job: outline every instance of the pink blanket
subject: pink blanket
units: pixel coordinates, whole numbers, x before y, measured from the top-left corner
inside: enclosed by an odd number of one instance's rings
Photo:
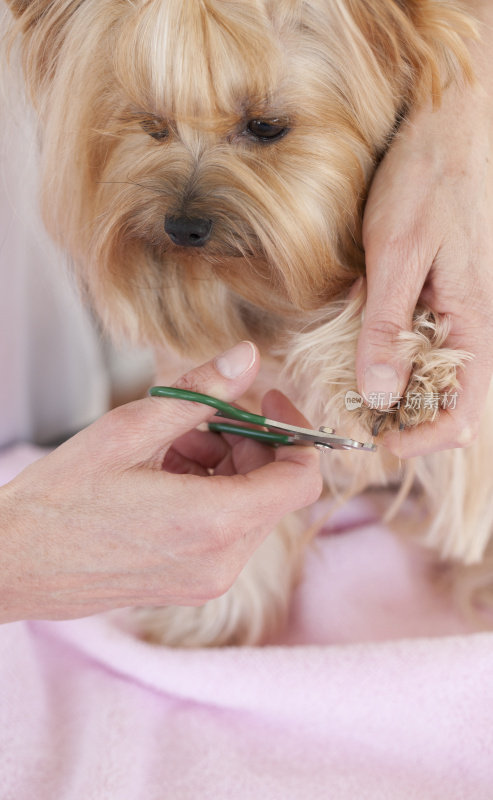
[[[122,612],[75,621],[18,623],[0,627],[0,800],[203,800],[320,798],[362,800],[491,800],[493,796],[493,635],[468,633],[466,625],[427,578],[427,555],[398,541],[373,520],[365,501],[358,501],[337,518],[320,538],[308,561],[305,580],[295,596],[289,630],[279,644],[261,648],[183,651],[154,647],[133,639],[120,625]],[[0,480],[4,480],[38,454],[31,449],[17,449],[0,458]]]

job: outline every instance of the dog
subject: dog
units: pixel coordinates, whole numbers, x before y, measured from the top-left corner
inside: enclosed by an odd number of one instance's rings
[[[371,176],[410,108],[431,99],[437,105],[444,85],[472,79],[466,42],[475,32],[473,22],[455,0],[125,0],[10,0],[10,47],[23,69],[28,92],[39,117],[43,178],[42,201],[47,230],[72,256],[83,286],[107,329],[114,335],[152,344],[158,355],[158,374],[165,377],[169,352],[197,361],[246,338],[256,342],[264,356],[266,384],[279,384],[311,419],[363,440],[392,426],[415,425],[436,415],[437,407],[402,407],[389,414],[361,403],[352,411],[343,400],[355,386],[355,351],[364,303],[364,285],[350,291],[365,269],[360,223]],[[421,540],[444,559],[463,564],[486,564],[493,521],[491,483],[483,473],[493,431],[485,428],[483,437],[466,449],[434,454],[404,468],[380,447],[376,456],[336,452],[324,461],[325,478],[334,497],[365,490],[368,486],[401,486],[398,499],[411,487],[428,515]],[[306,520],[291,516],[272,533],[229,591],[200,608],[147,609],[140,616],[141,635],[159,643],[186,646],[263,643],[285,620],[292,588],[302,569]],[[416,311],[413,331],[401,340],[401,354],[414,366],[407,391],[419,396],[458,390],[457,371],[468,355],[445,348],[448,321],[421,307]]]

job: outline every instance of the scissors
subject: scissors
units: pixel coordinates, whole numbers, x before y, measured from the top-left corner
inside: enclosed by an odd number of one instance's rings
[[[214,432],[234,434],[254,439],[274,446],[279,445],[299,445],[312,446],[322,450],[330,449],[357,450],[369,452],[375,452],[377,448],[373,443],[362,443],[349,438],[338,436],[332,428],[322,427],[318,430],[312,430],[269,419],[265,417],[245,411],[209,395],[173,387],[159,386],[154,386],[149,391],[150,396],[171,398],[201,403],[217,409],[216,417],[249,423],[269,429],[264,430],[227,423],[213,421],[209,423],[209,429]]]

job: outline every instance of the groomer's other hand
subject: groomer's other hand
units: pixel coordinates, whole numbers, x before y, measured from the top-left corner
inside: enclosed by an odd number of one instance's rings
[[[476,437],[493,370],[493,216],[492,131],[493,104],[487,91],[489,78],[485,88],[450,88],[445,92],[441,108],[434,112],[431,107],[419,109],[405,122],[375,175],[365,211],[363,234],[366,257],[368,300],[357,352],[358,390],[367,398],[371,392],[404,393],[409,376],[410,364],[398,362],[394,346],[400,331],[410,330],[413,311],[420,298],[437,312],[448,315],[451,325],[447,345],[470,352],[474,357],[459,373],[461,389],[455,407],[441,412],[436,422],[423,424],[411,431],[386,433],[382,441],[394,453],[404,458],[448,448],[467,446]],[[484,42],[474,52],[476,64],[487,59],[493,76],[493,49]],[[484,34],[493,42],[493,26]]]
[[[85,616],[104,610],[134,605],[200,604],[225,592],[271,529],[287,513],[314,502],[322,489],[317,450],[305,447],[285,447],[274,450],[252,441],[228,443],[223,437],[208,432],[190,431],[215,413],[209,406],[179,400],[149,397],[114,410],[21,473],[17,478],[0,490],[0,525],[2,529],[2,556],[0,566],[0,620],[5,621],[34,618],[60,619]],[[185,375],[175,385],[231,401],[241,396],[253,382],[260,365],[255,345],[244,341],[225,354]],[[292,424],[305,425],[306,421],[282,396],[274,395],[266,400],[271,412],[277,408]]]

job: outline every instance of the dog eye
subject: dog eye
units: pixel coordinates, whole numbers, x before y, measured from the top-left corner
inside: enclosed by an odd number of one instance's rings
[[[254,119],[249,121],[247,128],[248,132],[259,141],[265,142],[269,142],[277,140],[283,137],[289,130],[285,120],[275,119],[270,120]]]
[[[159,141],[165,139],[170,135],[164,121],[158,118],[147,118],[140,121],[140,124],[143,130],[153,138]]]

